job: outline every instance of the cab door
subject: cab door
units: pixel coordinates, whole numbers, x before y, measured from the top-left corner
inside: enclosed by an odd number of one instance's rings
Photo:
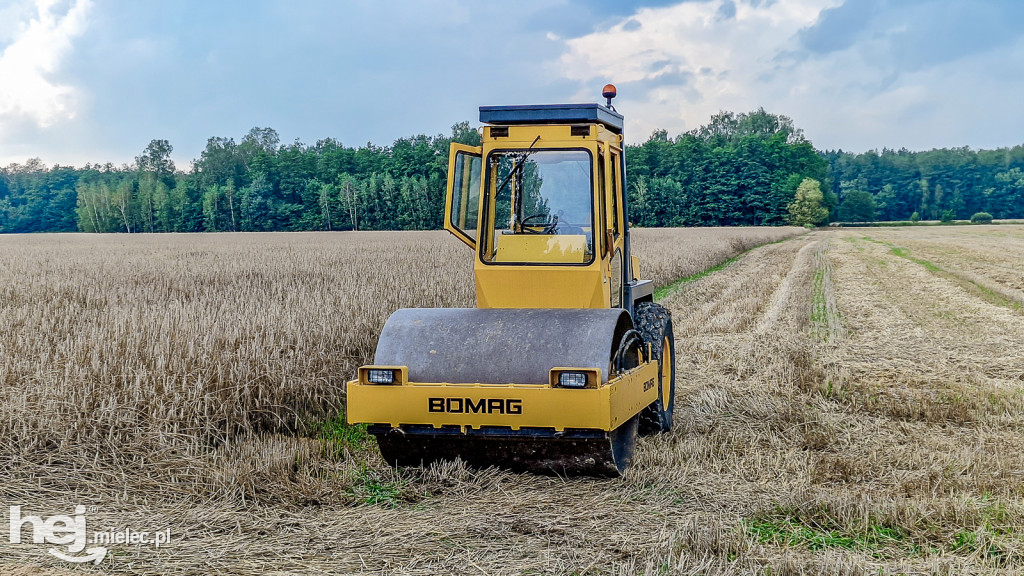
[[[601,178],[600,189],[602,204],[604,208],[601,223],[604,227],[602,238],[606,244],[609,255],[608,270],[610,304],[611,308],[624,308],[623,296],[626,279],[624,268],[623,244],[620,214],[620,192],[618,163],[620,150],[604,143],[600,147],[601,154],[599,160]]]
[[[482,148],[452,143],[450,149],[444,228],[471,247],[475,249],[478,230],[481,184]]]

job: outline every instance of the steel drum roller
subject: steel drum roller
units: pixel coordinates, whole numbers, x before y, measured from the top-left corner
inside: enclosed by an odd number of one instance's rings
[[[416,382],[479,383],[483,384],[548,383],[550,369],[556,367],[600,368],[603,382],[608,380],[611,360],[620,336],[633,326],[627,312],[620,309],[400,309],[389,318],[381,333],[374,361],[375,365],[408,366],[410,380]]]
[[[603,382],[609,381],[611,361],[622,338],[633,326],[630,316],[622,309],[401,309],[391,315],[380,336],[374,363],[381,366],[407,366],[410,381],[427,383],[524,384],[548,383],[552,367],[599,368]],[[419,465],[438,460],[460,458],[475,466],[495,465],[519,471],[617,476],[631,460],[637,421],[635,417],[614,431],[588,430],[519,430],[486,428],[462,430],[458,427],[404,426],[400,429],[384,425],[373,425],[368,430],[376,436],[383,457],[392,465]]]

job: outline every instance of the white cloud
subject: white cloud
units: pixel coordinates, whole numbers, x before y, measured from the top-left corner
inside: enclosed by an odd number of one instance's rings
[[[13,41],[18,34],[24,27],[26,23],[36,12],[34,0],[6,0],[0,8],[0,45],[5,45]]]
[[[763,96],[756,87],[770,82],[764,76],[780,74],[777,56],[796,47],[796,33],[815,22],[822,10],[839,4],[842,0],[780,0],[773,2],[713,0],[700,2],[687,2],[675,6],[641,10],[628,19],[608,29],[566,41],[567,51],[558,63],[568,78],[597,85],[597,79],[620,83],[621,107],[633,108],[629,127],[632,139],[644,139],[654,128],[664,128],[674,133],[694,128],[721,109],[744,111],[757,107]]]
[[[630,141],[642,141],[656,128],[666,128],[673,135],[699,126],[720,110],[743,112],[762,106],[771,112],[789,115],[819,148],[867,149],[884,147],[921,149],[949,146],[995,147],[1019,143],[1024,114],[1015,106],[1024,83],[1008,72],[1024,66],[1024,42],[1021,38],[984,50],[951,55],[943,61],[912,69],[901,69],[901,50],[895,39],[906,30],[897,23],[865,30],[856,43],[824,54],[810,51],[800,43],[802,32],[817,25],[825,10],[842,5],[844,0],[700,0],[663,8],[643,9],[618,24],[578,38],[565,40],[565,52],[554,66],[566,77],[588,87],[576,96],[593,101],[596,87],[608,81],[619,84],[618,108],[626,114]],[[925,20],[920,12],[935,8],[925,6],[891,15],[921,29]]]
[[[4,137],[5,125],[22,124],[29,121],[40,127],[50,126],[62,119],[73,118],[76,112],[76,88],[58,82],[52,78],[59,69],[62,59],[72,50],[72,39],[82,33],[86,25],[86,16],[91,4],[90,0],[75,0],[72,6],[62,11],[56,0],[36,0],[35,13],[12,34],[13,42],[6,46],[0,55],[0,137]]]

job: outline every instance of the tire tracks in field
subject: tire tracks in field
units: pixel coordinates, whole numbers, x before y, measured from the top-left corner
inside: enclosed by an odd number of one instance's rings
[[[847,379],[884,383],[883,390],[898,395],[913,390],[941,396],[974,395],[979,390],[1020,387],[1024,380],[1024,358],[1019,347],[1024,334],[1024,317],[1010,309],[989,302],[968,290],[955,280],[933,273],[923,266],[893,252],[887,244],[859,239],[844,232],[835,255],[839,263],[838,296],[851,336],[848,346],[836,351],[841,356],[837,360],[848,373]]]
[[[686,285],[663,301],[663,305],[672,309],[677,337],[712,334],[744,334],[752,327],[762,327],[757,331],[764,333],[764,328],[780,318],[787,307],[792,305],[791,296],[798,286],[800,277],[805,275],[810,253],[819,240],[814,233],[755,248],[724,268]]]
[[[793,486],[787,481],[771,482],[766,479],[806,478],[809,459],[799,443],[780,447],[777,438],[780,431],[801,425],[801,412],[789,400],[808,368],[806,328],[809,321],[810,281],[814,272],[814,256],[823,238],[819,232],[756,248],[723,269],[696,280],[662,303],[672,311],[676,337],[677,381],[676,397],[678,429],[668,436],[684,442],[689,477],[680,480],[692,484],[694,476],[701,481],[683,492],[701,494],[694,499],[711,502],[723,514],[737,518],[781,497]],[[761,450],[762,445],[775,445],[777,449]],[[651,459],[644,448],[640,457]],[[652,439],[655,445],[663,440]]]
[[[807,330],[810,320],[811,288],[815,270],[815,257],[827,236],[822,231],[755,248],[728,266],[686,286],[663,303],[672,312],[676,339],[677,375],[677,405],[688,406],[697,422],[711,422],[715,415],[739,411],[770,420],[777,409],[786,411],[786,407],[768,402],[758,406],[750,405],[750,398],[765,397],[766,388],[786,387],[803,378],[809,363]]]
[[[811,235],[806,243],[795,254],[789,271],[770,297],[769,304],[759,320],[755,333],[759,335],[764,335],[776,328],[783,319],[783,314],[791,309],[806,304],[806,298],[800,297],[806,293],[800,289],[802,285],[807,285],[813,277],[815,265],[814,258],[822,243],[816,233]],[[787,315],[786,320],[798,320],[795,326],[790,327],[798,329],[805,323],[798,315]]]
[[[827,237],[819,245],[814,254],[814,274],[812,282],[811,309],[811,326],[812,336],[825,343],[837,343],[844,333],[836,296],[834,277],[834,263],[830,252],[833,238]]]
[[[817,393],[846,414],[858,418],[856,425],[864,430],[834,458],[841,466],[829,474],[845,478],[847,466],[854,466],[880,488],[908,497],[950,507],[967,493],[972,499],[985,492],[1012,494],[1019,490],[1024,444],[1020,433],[1024,414],[1024,355],[1019,348],[1024,336],[1024,318],[1003,307],[993,305],[964,290],[958,283],[930,273],[926,268],[897,255],[884,244],[864,240],[858,232],[838,231],[831,251],[837,305],[843,314],[844,334],[838,343],[819,344],[814,351],[824,374]]]
[[[698,280],[664,302],[674,315],[677,351],[676,430],[663,438],[651,438],[640,448],[638,472],[672,480],[670,492],[678,499],[714,512],[724,524],[742,533],[749,520],[788,509],[830,510],[830,521],[848,514],[853,518],[931,517],[962,527],[970,499],[984,493],[1017,494],[1024,443],[1020,437],[1024,356],[1017,349],[1024,336],[1021,316],[975,298],[920,266],[891,253],[884,245],[850,239],[850,232],[821,232],[752,251],[723,269]],[[923,571],[922,558],[896,551],[897,563],[833,548],[838,557],[862,562],[863,571]],[[943,556],[946,542],[932,534],[930,544]],[[909,534],[918,521],[902,523]]]
[[[992,303],[1019,311],[1024,312],[1024,291],[1016,289],[1013,285],[1009,285],[986,277],[944,261],[939,264],[911,253],[910,249],[890,242],[884,242],[889,247],[892,253],[922,266],[933,274],[953,281],[969,292]],[[979,266],[987,273],[991,274],[996,266],[990,263],[986,263]],[[984,258],[982,253],[968,251],[969,256],[979,259]],[[973,263],[977,260],[969,260]]]

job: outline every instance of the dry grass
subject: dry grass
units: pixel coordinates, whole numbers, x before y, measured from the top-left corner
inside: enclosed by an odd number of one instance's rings
[[[465,247],[443,233],[265,234],[131,236],[6,236],[0,240],[0,417],[8,424],[0,430],[2,492],[9,502],[46,507],[59,514],[79,500],[101,505],[94,521],[124,524],[150,507],[171,518],[160,521],[188,533],[206,529],[181,511],[193,508],[230,516],[234,507],[344,505],[368,502],[396,505],[447,492],[443,483],[414,481],[382,466],[365,434],[334,421],[344,406],[344,380],[372,357],[380,327],[394,309],[410,306],[473,306],[471,263]],[[690,252],[698,264],[676,255],[696,237],[691,231],[651,230],[636,234],[664,251],[639,254],[669,274],[686,274],[710,262],[704,252]],[[723,260],[759,241],[795,231],[712,230],[700,246]],[[24,549],[25,560],[36,560],[35,548]],[[149,560],[165,568],[168,560],[157,555]],[[197,559],[186,555],[182,569]]]
[[[734,227],[730,228],[651,229],[631,229],[631,238],[634,255],[641,257],[641,272],[644,278],[652,279],[657,287],[665,286],[681,278],[689,277],[711,268],[739,254],[759,245],[779,241],[803,233],[805,229],[794,227]]]
[[[1024,316],[896,253],[885,243],[862,240],[862,231],[819,232],[752,250],[718,272],[688,282],[665,302],[674,313],[679,371],[676,430],[641,441],[635,467],[621,480],[563,479],[468,469],[456,462],[425,469],[389,470],[360,430],[323,422],[309,430],[310,418],[326,418],[343,404],[342,382],[373,349],[377,331],[392,307],[472,305],[470,268],[462,245],[439,234],[348,234],[119,237],[0,237],[0,415],[4,419],[0,494],[45,514],[63,513],[75,502],[99,505],[89,526],[172,527],[174,546],[156,551],[123,545],[102,570],[140,574],[345,573],[426,574],[739,574],[1016,573],[1024,568],[1022,393],[1024,389]],[[694,231],[637,230],[636,252],[667,279],[692,274],[748,248],[713,230],[724,257],[699,264]],[[58,564],[39,546],[5,547],[3,561],[49,565]],[[907,232],[914,255],[932,244]],[[950,242],[975,251],[973,236]],[[1017,241],[1024,228],[1003,226]]]
[[[330,234],[150,236],[36,236],[3,238],[0,290],[0,418],[9,423],[0,433],[10,474],[40,477],[48,490],[86,490],[96,482],[109,482],[130,467],[127,490],[157,485],[182,495],[235,493],[241,489],[233,462],[250,454],[235,443],[265,432],[303,433],[306,418],[338,413],[343,407],[344,381],[373,353],[380,326],[398,306],[472,305],[471,269],[456,246],[433,233],[389,234],[364,233],[354,239]],[[57,464],[75,465],[77,474],[61,477],[47,473]],[[427,285],[421,280],[423,269],[443,271]]]
[[[887,244],[909,257],[958,279],[970,289],[972,284],[982,294],[1004,299],[1024,308],[1024,235],[1020,226],[1003,226],[987,225],[964,227],[930,227],[926,230],[910,232],[908,228],[893,228],[865,231],[867,236]]]

